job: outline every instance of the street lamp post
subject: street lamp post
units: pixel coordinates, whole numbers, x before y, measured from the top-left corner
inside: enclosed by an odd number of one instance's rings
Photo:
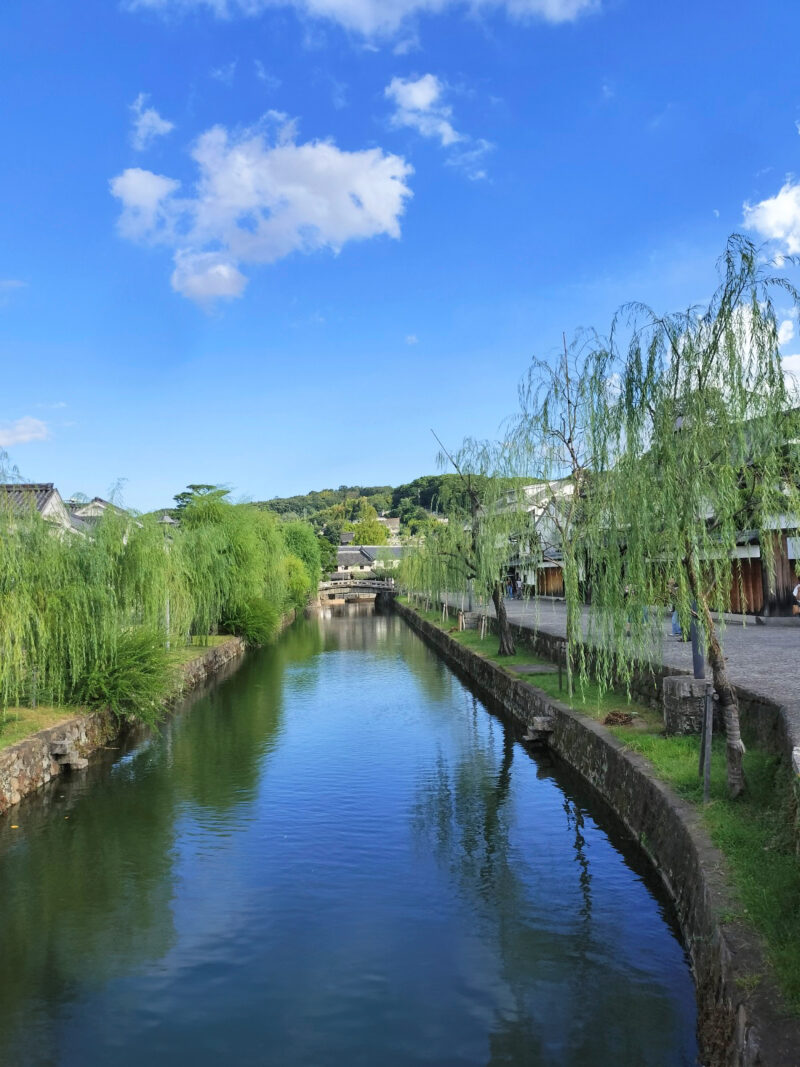
[[[169,527],[178,525],[174,519],[165,512],[158,524],[163,526],[165,552],[169,555],[169,547],[172,539],[169,533]],[[170,607],[169,584],[167,580],[165,599],[165,608],[166,650],[170,651],[170,630],[171,626],[170,613]]]

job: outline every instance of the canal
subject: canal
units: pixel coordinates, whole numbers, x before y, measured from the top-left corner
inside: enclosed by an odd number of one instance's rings
[[[665,1065],[696,1064],[694,988],[665,896],[612,817],[564,765],[525,750],[512,734],[397,616],[357,608],[297,624],[273,647],[250,655],[235,673],[188,699],[157,735],[108,752],[81,778],[59,781],[23,803],[0,823],[0,1065],[274,1065],[278,1067],[391,1067],[483,1065]]]

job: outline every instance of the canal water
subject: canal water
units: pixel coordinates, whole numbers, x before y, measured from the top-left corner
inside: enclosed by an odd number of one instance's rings
[[[278,1067],[391,1067],[483,1065],[673,1066],[696,1063],[694,993],[689,968],[664,897],[610,815],[560,762],[527,752],[503,723],[397,618],[357,610],[293,626],[276,646],[248,657],[239,670],[189,700],[155,737],[110,752],[82,778],[56,782],[0,820],[0,1063],[4,1065],[274,1065]]]

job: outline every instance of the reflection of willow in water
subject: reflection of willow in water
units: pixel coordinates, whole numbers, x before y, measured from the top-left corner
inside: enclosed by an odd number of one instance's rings
[[[164,956],[176,941],[170,904],[174,886],[173,866],[177,812],[189,804],[227,816],[253,794],[263,757],[275,746],[280,729],[281,692],[287,668],[317,654],[321,642],[315,629],[299,626],[288,631],[276,645],[247,659],[233,679],[192,700],[162,727],[162,733],[113,766],[97,767],[90,772],[90,787],[65,779],[23,802],[14,817],[23,827],[24,837],[5,833],[0,841],[0,1063],[47,1062],[58,1058],[47,1045],[49,1027],[36,1028],[42,1005],[67,1002],[88,981],[99,988],[110,979]]]
[[[4,839],[0,865],[0,1063],[50,1062],[52,1050],[38,1044],[51,1040],[35,1026],[41,1012],[70,999],[89,974],[97,987],[119,973],[166,953],[175,939],[170,908],[174,800],[169,778],[163,774],[163,758],[149,755],[147,791],[124,768],[71,802],[67,791],[64,801],[44,808],[23,804],[14,816],[25,826],[25,836],[8,848]],[[11,1049],[3,1044],[16,1038],[25,1049]]]
[[[474,697],[468,697],[471,703],[466,748],[452,772],[441,754],[438,759],[435,778],[424,784],[415,810],[415,829],[419,837],[430,841],[438,858],[451,872],[462,896],[475,907],[482,936],[499,965],[506,993],[502,1012],[495,1009],[495,1024],[489,1036],[490,1064],[543,1063],[543,1046],[526,1005],[528,976],[523,958],[531,946],[523,947],[534,930],[525,930],[519,919],[524,912],[527,889],[515,873],[510,855],[508,802],[515,745],[511,730],[497,720],[489,719],[487,736],[482,736],[480,725],[482,714]],[[501,732],[500,758],[498,763],[495,733]]]
[[[325,651],[357,651],[370,653],[370,659],[391,659],[410,669],[421,688],[434,705],[451,700],[454,689],[454,677],[442,660],[431,651],[413,632],[401,618],[390,611],[384,611],[370,603],[324,607],[315,617],[317,626],[323,637]]]
[[[592,893],[592,874],[583,810],[578,801],[564,797],[564,809],[577,871],[573,876],[567,866],[560,887],[557,882],[565,857],[521,855],[513,833],[520,814],[515,809],[513,774],[515,746],[511,729],[494,718],[484,719],[473,696],[468,728],[461,733],[461,751],[450,761],[440,754],[435,773],[419,788],[413,827],[421,846],[430,848],[452,879],[456,892],[473,913],[475,932],[499,976],[487,1063],[491,1065],[587,1064],[679,1062],[653,1059],[654,1035],[664,1032],[664,1048],[674,1051],[675,1018],[668,994],[657,988],[649,995],[637,984],[651,976],[639,975],[623,953],[608,952],[609,938],[615,939],[608,915],[601,915],[602,934],[598,929]],[[541,780],[554,777],[552,771],[544,767],[535,774]],[[636,1005],[636,1017],[626,1017],[626,1005]],[[519,771],[532,771],[525,753]],[[622,862],[609,846],[610,863]],[[525,813],[532,821],[537,818],[536,808]],[[545,831],[552,816],[543,814]]]
[[[190,715],[178,717],[171,725],[170,755],[176,787],[183,798],[203,808],[222,814],[251,801],[255,793],[263,760],[275,747],[280,736],[286,668],[308,660],[320,652],[322,641],[316,628],[300,623],[288,629],[276,644],[247,658],[229,684],[224,683],[190,705]]]

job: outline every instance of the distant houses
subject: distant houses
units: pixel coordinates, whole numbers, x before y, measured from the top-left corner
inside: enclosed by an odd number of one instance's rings
[[[394,569],[398,567],[405,551],[402,546],[365,546],[343,545],[337,549],[337,569],[335,578],[339,580],[356,577],[365,578],[371,577],[378,570]]]
[[[64,501],[53,483],[0,483],[0,512],[19,518],[36,511],[60,532],[87,536],[108,508],[122,514],[126,513],[116,505],[99,497],[87,501],[71,499]]]
[[[771,526],[774,539],[772,544],[762,545],[757,530],[741,530],[731,555],[733,569],[729,602],[732,614],[783,615],[791,613],[794,600],[792,591],[798,580],[796,568],[800,559],[800,523],[796,515],[776,515]],[[556,512],[565,505],[574,490],[569,478],[524,486],[510,494],[500,507],[511,507],[513,494],[523,493],[523,508],[528,516],[527,530],[516,541],[510,553],[507,572],[528,595],[564,599],[563,557]],[[586,582],[583,592],[586,599],[591,600],[591,586]]]
[[[389,539],[389,543],[394,546],[399,545],[400,523],[400,519],[381,516],[375,521],[386,527]]]

